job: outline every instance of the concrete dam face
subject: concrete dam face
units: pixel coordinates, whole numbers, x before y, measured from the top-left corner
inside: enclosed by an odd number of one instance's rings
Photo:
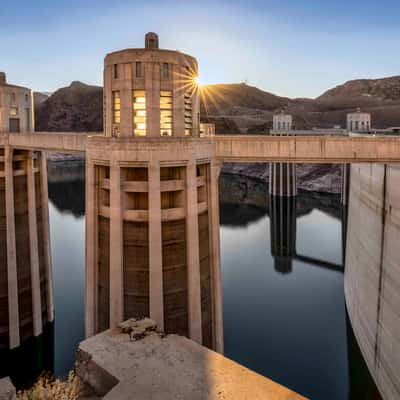
[[[400,369],[400,315],[398,311],[400,286],[400,252],[399,248],[400,238],[400,165],[368,164],[353,164],[351,168],[346,255],[345,276],[345,297],[348,311],[355,335],[369,369],[378,387],[384,398],[391,399],[400,398],[400,379],[398,373]]]

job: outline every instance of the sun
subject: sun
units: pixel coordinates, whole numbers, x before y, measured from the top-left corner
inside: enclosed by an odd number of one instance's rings
[[[198,75],[195,76],[191,79],[193,79],[193,83],[195,86],[200,87],[202,86],[202,84]]]

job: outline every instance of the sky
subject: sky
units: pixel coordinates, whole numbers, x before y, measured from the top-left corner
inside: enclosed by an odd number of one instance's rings
[[[0,71],[5,71],[9,82],[26,86],[38,91],[54,91],[76,80],[101,86],[104,55],[110,52],[126,48],[143,47],[145,32],[156,31],[160,37],[160,47],[182,51],[196,57],[199,63],[201,84],[244,82],[281,96],[298,97],[316,97],[328,89],[351,79],[372,78],[400,75],[400,0],[263,0],[200,1],[186,0],[141,0],[0,0]]]

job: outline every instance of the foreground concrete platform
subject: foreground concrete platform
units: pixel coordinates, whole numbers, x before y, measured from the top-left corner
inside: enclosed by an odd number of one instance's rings
[[[304,397],[256,373],[217,353],[207,349],[188,339],[177,335],[164,335],[156,330],[155,324],[150,320],[146,319],[138,322],[130,320],[120,328],[109,330],[83,341],[78,348],[76,371],[79,377],[105,400],[130,400],[134,399],[147,400],[176,400],[180,399],[201,400],[220,400],[224,399],[237,400],[300,400]]]
[[[10,379],[8,377],[6,378],[0,379],[0,400],[15,400],[16,398],[16,391]]]

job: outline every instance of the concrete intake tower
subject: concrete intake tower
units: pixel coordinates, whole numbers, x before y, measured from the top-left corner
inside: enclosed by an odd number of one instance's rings
[[[166,332],[181,334],[218,351],[223,351],[221,288],[219,241],[218,179],[220,167],[215,158],[213,142],[208,138],[200,138],[200,122],[199,90],[195,82],[198,71],[197,61],[192,57],[179,52],[159,49],[157,34],[147,33],[144,49],[128,49],[108,54],[105,59],[104,72],[104,136],[88,138],[86,165],[86,232],[87,238],[86,271],[87,275],[86,296],[86,331],[87,337],[130,318],[149,316]]]

